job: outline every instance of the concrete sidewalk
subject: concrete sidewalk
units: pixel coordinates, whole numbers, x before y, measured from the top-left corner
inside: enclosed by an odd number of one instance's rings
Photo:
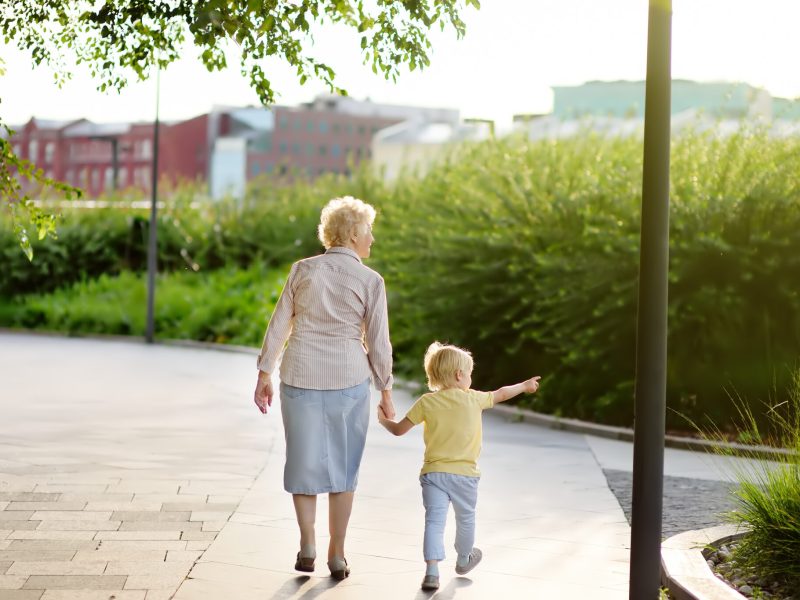
[[[252,406],[255,356],[221,351],[121,342],[3,334],[0,344],[0,599],[200,599],[402,599],[431,597],[418,589],[424,569],[421,553],[423,521],[418,475],[422,454],[421,429],[395,439],[372,421],[347,543],[352,576],[339,584],[330,579],[323,559],[310,578],[292,570],[298,540],[291,499],[282,489],[283,443],[279,403],[264,417]],[[433,598],[483,599],[488,598],[627,599],[629,528],[620,506],[607,485],[598,456],[618,468],[629,459],[630,445],[607,444],[582,435],[511,422],[490,412],[486,416],[476,544],[484,550],[484,562],[466,577],[455,576],[452,517],[445,535],[450,557],[441,565],[442,588]],[[318,508],[318,547],[323,558],[327,541],[327,513],[324,495]],[[398,389],[394,400],[401,415],[414,398]]]

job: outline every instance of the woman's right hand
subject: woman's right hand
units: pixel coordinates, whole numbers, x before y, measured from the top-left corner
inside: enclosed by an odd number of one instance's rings
[[[381,393],[381,399],[379,403],[379,408],[382,409],[384,414],[387,419],[391,420],[395,418],[395,410],[392,399],[392,390],[391,389],[387,390],[383,390]]]
[[[256,388],[254,394],[254,402],[262,414],[267,414],[267,407],[271,407],[273,395],[273,388],[270,374],[259,370],[258,378]]]

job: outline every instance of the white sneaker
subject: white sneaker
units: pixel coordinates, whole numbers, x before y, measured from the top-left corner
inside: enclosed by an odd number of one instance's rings
[[[469,556],[469,559],[466,565],[462,566],[456,565],[455,570],[457,574],[462,575],[466,574],[479,564],[482,558],[482,551],[474,546]]]

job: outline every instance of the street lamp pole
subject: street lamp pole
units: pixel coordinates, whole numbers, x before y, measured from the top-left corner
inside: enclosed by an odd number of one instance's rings
[[[157,194],[158,172],[159,142],[159,106],[160,84],[160,68],[157,67],[156,78],[156,104],[153,139],[151,196],[151,203],[147,263],[147,310],[146,337],[147,343],[154,343],[154,312],[155,282],[157,266]]]
[[[672,0],[650,0],[649,9],[645,111],[640,260],[637,326],[634,442],[629,600],[656,600],[659,596],[661,551],[664,442],[666,401],[667,328],[668,261],[669,253],[669,195],[671,88],[671,28]]]

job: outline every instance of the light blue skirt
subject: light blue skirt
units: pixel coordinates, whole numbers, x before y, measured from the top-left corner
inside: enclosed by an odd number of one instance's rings
[[[369,413],[370,381],[366,381],[356,386],[340,390],[313,390],[294,387],[284,383],[280,384],[281,409],[286,441],[286,460],[284,472],[284,488],[288,493],[311,495],[355,491],[368,428]]]

